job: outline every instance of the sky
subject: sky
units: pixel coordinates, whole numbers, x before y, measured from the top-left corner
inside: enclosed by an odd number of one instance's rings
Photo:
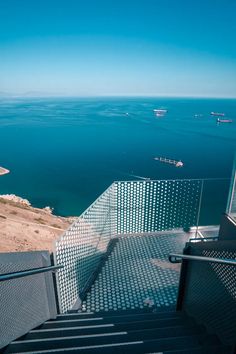
[[[70,0],[0,0],[0,93],[17,95],[76,96],[187,96],[212,97],[236,97],[236,20],[236,0],[230,0]]]

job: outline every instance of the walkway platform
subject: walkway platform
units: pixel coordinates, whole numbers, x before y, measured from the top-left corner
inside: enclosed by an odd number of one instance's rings
[[[182,232],[162,232],[154,234],[127,235],[123,235],[117,239],[114,248],[103,265],[101,270],[86,297],[82,303],[82,310],[96,312],[103,311],[135,309],[141,309],[147,307],[159,308],[164,307],[174,307],[176,302],[180,269],[180,264],[172,264],[167,260],[170,252],[182,253],[185,243],[194,235]]]

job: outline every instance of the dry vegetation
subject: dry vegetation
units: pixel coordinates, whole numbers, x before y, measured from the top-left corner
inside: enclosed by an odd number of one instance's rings
[[[61,235],[66,228],[73,222],[73,218],[67,218],[55,216],[46,210],[35,208],[15,202],[3,199],[0,196],[0,252],[7,252],[41,250],[53,250],[53,241]]]

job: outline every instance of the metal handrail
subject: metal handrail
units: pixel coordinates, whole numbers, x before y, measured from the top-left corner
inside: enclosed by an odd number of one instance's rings
[[[63,268],[63,265],[59,265],[57,266],[50,266],[46,267],[34,268],[26,270],[19,271],[10,273],[0,274],[0,282],[19,278],[32,275],[43,273],[51,271],[55,271],[59,269]]]
[[[185,260],[199,261],[210,262],[214,263],[218,263],[227,265],[231,265],[236,266],[236,260],[231,259],[217,258],[212,257],[196,256],[180,254],[176,254],[172,253],[169,256],[169,261],[172,263],[181,263],[183,258]],[[179,260],[176,259],[179,258]]]
[[[144,180],[137,180],[139,179],[133,180],[116,180],[111,184],[122,182],[122,183],[129,182],[134,182],[132,183],[139,182],[150,182],[173,181],[177,182],[182,181],[203,181],[226,180],[230,180],[230,178],[228,177],[221,177],[217,178],[217,177],[215,178],[193,178],[173,179],[169,178],[165,179],[158,179],[160,180],[154,179],[148,179],[148,178]]]
[[[200,241],[211,240],[215,240],[219,238],[218,236],[212,236],[210,237],[205,237],[195,238],[191,238],[190,237],[189,242]]]

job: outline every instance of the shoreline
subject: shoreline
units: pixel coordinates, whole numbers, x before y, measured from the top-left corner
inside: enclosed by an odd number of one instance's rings
[[[48,213],[51,214],[53,213],[53,208],[48,206],[43,207],[41,208],[33,207],[29,201],[29,200],[26,199],[21,197],[14,194],[0,194],[0,199],[4,199],[8,201],[16,203],[24,206],[31,207],[35,209],[39,209]],[[60,218],[60,215],[56,215],[54,216],[59,216]]]
[[[53,215],[52,213],[53,209],[49,207],[39,208],[34,208],[28,200],[13,194],[0,195],[0,252],[23,252],[41,250],[45,250],[53,251],[53,245],[56,239],[62,235],[64,231],[68,229],[75,219],[71,217],[66,218],[61,216]]]
[[[28,200],[21,197],[17,196],[14,194],[2,194],[1,196],[0,194],[0,198],[3,199],[17,203],[19,203],[27,206],[31,206],[31,204]]]

